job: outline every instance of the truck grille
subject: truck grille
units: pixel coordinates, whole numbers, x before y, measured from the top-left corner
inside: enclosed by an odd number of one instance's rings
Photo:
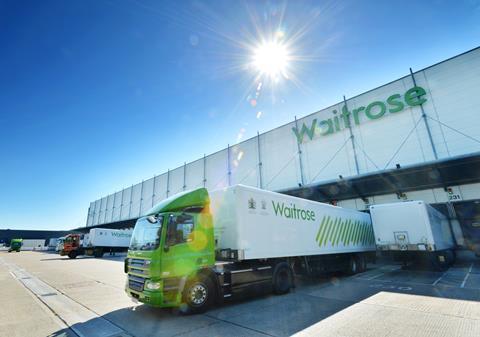
[[[140,277],[136,277],[131,275],[130,274],[128,278],[129,284],[129,288],[133,290],[141,292],[142,291],[143,291],[145,281],[146,280]]]
[[[129,265],[133,267],[139,267],[143,268],[147,266],[146,265],[145,262],[148,260],[142,259],[136,259],[133,258],[129,259]]]

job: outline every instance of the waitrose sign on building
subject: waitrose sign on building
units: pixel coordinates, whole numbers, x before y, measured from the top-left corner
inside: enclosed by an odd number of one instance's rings
[[[332,117],[324,120],[313,119],[309,124],[303,123],[301,127],[293,127],[292,129],[299,143],[301,143],[307,140],[311,140],[318,136],[326,136],[342,130],[346,128],[350,128],[354,125],[359,125],[364,118],[360,116],[364,115],[369,120],[373,120],[381,118],[388,113],[394,114],[402,111],[408,106],[412,107],[421,105],[428,100],[424,97],[426,94],[426,90],[419,86],[415,86],[406,91],[403,95],[397,93],[390,96],[383,101],[375,101],[365,106],[358,107],[350,111],[345,103],[340,111],[332,110]]]

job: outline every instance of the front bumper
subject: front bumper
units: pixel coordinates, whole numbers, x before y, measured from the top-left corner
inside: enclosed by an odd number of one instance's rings
[[[156,290],[149,290],[144,287],[148,279],[144,279],[143,283],[141,282],[139,277],[129,274],[128,277],[125,289],[127,295],[133,299],[146,304],[157,307],[178,307],[181,303],[181,293],[183,288],[182,284],[185,283],[178,279],[166,279],[160,280],[160,288]]]

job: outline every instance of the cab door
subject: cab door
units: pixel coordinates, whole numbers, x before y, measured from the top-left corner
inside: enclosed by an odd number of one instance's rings
[[[162,278],[179,277],[191,275],[196,270],[204,264],[207,264],[208,260],[203,258],[204,252],[195,243],[199,240],[200,232],[196,230],[196,215],[188,213],[170,213],[166,219],[167,229],[163,247],[162,260]]]

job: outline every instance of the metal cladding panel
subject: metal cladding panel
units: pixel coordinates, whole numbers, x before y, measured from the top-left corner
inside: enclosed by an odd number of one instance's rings
[[[94,212],[95,202],[91,202],[88,211],[86,224],[87,228],[88,226],[92,226],[94,222]]]
[[[187,164],[186,173],[186,188],[189,189],[193,189],[201,187],[203,187],[204,183],[203,181],[204,177],[204,159],[202,158],[191,163]]]
[[[478,96],[480,92],[480,49],[477,49],[457,57],[424,70],[423,72],[433,97],[434,108],[427,113],[445,124],[449,127],[442,127],[448,152],[447,155],[452,156],[470,153],[480,151],[480,144],[477,142],[449,128],[452,128],[460,131],[465,134],[478,140],[480,139],[480,115],[478,112]],[[430,124],[436,124],[432,120]]]
[[[229,150],[225,149],[220,151],[206,157],[206,174],[205,172],[206,180],[206,186],[208,190],[213,190],[225,187],[229,185],[228,178],[228,151]]]
[[[159,175],[154,178],[155,182],[154,183],[154,197],[151,206],[152,207],[156,204],[167,197],[167,179],[168,175],[169,174],[165,173],[160,175]]]
[[[260,136],[260,149],[262,161],[263,188],[270,190],[276,190],[288,188],[292,186],[297,186],[301,181],[298,152],[298,148],[292,128],[295,127],[295,123],[293,122],[286,125],[261,135]]]
[[[121,208],[121,219],[119,220],[123,220],[130,219],[130,210],[132,197],[131,192],[132,194],[132,187],[130,187],[123,190],[123,196]]]
[[[169,196],[182,192],[185,188],[184,187],[184,166],[182,166],[170,171],[169,180]]]
[[[142,183],[140,183],[133,186],[131,203],[131,207],[130,218],[140,217],[140,213],[141,195]]]
[[[120,192],[116,192],[114,196],[114,203],[112,213],[112,222],[115,222],[120,220],[120,215],[122,200],[122,191],[118,191]]]
[[[100,211],[101,205],[101,199],[99,199],[95,201],[94,212],[94,219],[93,224],[98,224],[99,222]]]
[[[321,136],[319,127],[315,129],[316,133],[312,139],[305,135],[301,144],[305,184],[309,184],[324,180],[336,179],[340,175],[349,176],[356,174],[355,168],[352,155],[352,145],[348,128],[329,135]],[[319,123],[320,121],[327,120],[339,114],[343,104],[339,104],[330,108],[322,110],[310,116],[298,120],[298,125],[299,133],[303,125],[310,128],[313,125]],[[291,137],[296,137],[292,131]],[[333,112],[337,112],[334,116]]]
[[[100,224],[104,223],[105,218],[105,214],[107,199],[107,197],[103,197],[105,198],[100,199],[100,202],[98,212],[98,222],[96,223]]]
[[[257,187],[259,183],[258,173],[258,151],[257,138],[252,138],[230,148],[231,152],[231,184],[242,184]]]
[[[360,174],[390,168],[394,168],[397,163],[404,165],[433,160],[433,156],[424,125],[421,119],[421,110],[420,106],[411,107],[406,104],[404,98],[405,92],[414,86],[410,77],[406,77],[347,101],[350,110],[362,107],[366,107],[373,102],[380,101],[386,104],[385,114],[381,118],[375,119],[369,119],[363,111],[359,115],[359,125],[355,125],[352,129],[355,139],[359,145],[357,153],[360,166]],[[403,105],[403,110],[392,112],[395,107],[387,103],[388,98],[395,94],[401,95],[397,100]],[[372,109],[374,114],[380,110]],[[430,98],[430,93],[423,97]]]
[[[146,213],[152,206],[153,193],[154,183],[154,177],[143,182],[142,194],[141,196],[142,200],[141,204],[140,213],[142,215]]]
[[[108,223],[112,222],[114,206],[114,200],[115,194],[112,194],[107,197],[106,208],[104,216],[104,223]]]

